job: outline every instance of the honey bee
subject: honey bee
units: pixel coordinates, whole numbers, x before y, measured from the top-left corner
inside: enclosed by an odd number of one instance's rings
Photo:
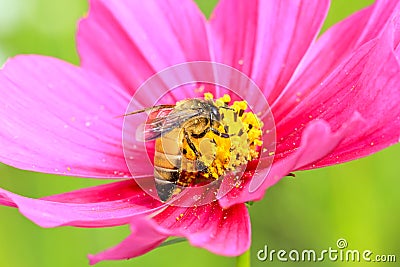
[[[130,115],[148,111],[156,115],[148,119],[145,125],[144,132],[144,141],[150,141],[155,140],[154,171],[155,185],[160,200],[164,202],[169,200],[176,192],[178,186],[187,186],[191,182],[187,180],[188,172],[192,178],[194,174],[200,174],[207,173],[209,166],[216,156],[216,148],[217,144],[213,138],[203,138],[210,132],[215,136],[222,138],[230,138],[231,135],[225,130],[221,130],[221,117],[220,108],[232,109],[228,107],[217,107],[212,100],[198,99],[188,99],[179,102],[175,105],[160,105],[136,111],[125,115]],[[188,154],[194,155],[191,160]]]

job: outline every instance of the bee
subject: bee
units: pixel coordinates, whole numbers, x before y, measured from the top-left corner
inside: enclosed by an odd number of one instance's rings
[[[136,111],[125,115],[125,116],[139,113],[149,111],[151,112],[144,129],[144,141],[150,141],[155,140],[154,171],[155,185],[160,200],[164,202],[168,201],[176,192],[178,186],[186,186],[191,182],[187,180],[188,174],[207,173],[208,168],[216,156],[216,148],[217,144],[213,138],[204,138],[210,131],[213,135],[223,138],[230,138],[230,134],[223,130],[221,132],[221,117],[220,108],[232,109],[228,107],[217,107],[212,100],[198,99],[188,99],[179,102],[175,105],[160,105]],[[188,154],[194,155],[194,159],[189,159]]]

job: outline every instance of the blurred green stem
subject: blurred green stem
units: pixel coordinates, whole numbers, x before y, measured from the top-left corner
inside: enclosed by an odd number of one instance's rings
[[[236,257],[236,267],[250,267],[250,247],[246,252],[241,255]]]

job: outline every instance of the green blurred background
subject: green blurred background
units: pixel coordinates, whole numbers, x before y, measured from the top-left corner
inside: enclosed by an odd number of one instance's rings
[[[345,238],[349,244],[349,249],[369,249],[378,254],[395,254],[400,262],[400,209],[398,204],[400,200],[399,159],[400,146],[397,145],[370,157],[350,163],[318,170],[297,173],[297,178],[286,178],[268,191],[264,199],[251,207],[253,240],[251,254],[252,266],[364,266],[381,266],[386,264],[368,263],[349,263],[325,261],[321,263],[261,262],[256,259],[256,252],[267,244],[270,249],[299,249],[314,249],[318,251],[331,247],[336,248],[336,239]],[[67,227],[52,229],[43,229],[35,225],[19,214],[17,210],[0,206],[0,266],[87,266],[86,254],[100,251],[117,243],[128,234],[127,226],[102,229],[83,229]],[[77,63],[78,59],[75,48],[75,38],[76,22],[87,10],[86,0],[73,1],[65,0],[0,0],[0,64],[8,57],[23,53],[35,53],[49,55]],[[58,193],[98,184],[95,180],[53,176],[23,171],[0,165],[0,187],[26,196],[37,197]],[[102,262],[97,266],[188,266],[234,266],[235,259],[214,255],[202,249],[194,248],[185,243],[158,249],[136,259],[128,261]],[[324,29],[373,1],[356,1],[334,0]],[[198,1],[199,6],[208,16],[217,1]],[[397,266],[398,263],[385,263],[389,266]]]

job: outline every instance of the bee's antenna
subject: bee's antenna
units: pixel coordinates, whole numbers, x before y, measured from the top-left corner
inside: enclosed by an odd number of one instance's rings
[[[233,108],[224,106],[222,106],[218,108],[221,108],[229,110],[235,110]]]
[[[128,116],[144,112],[157,109],[156,110],[164,108],[172,108],[176,106],[174,105],[158,105],[156,106],[150,107],[143,109],[135,111],[122,115],[117,116],[114,118],[119,118]]]

